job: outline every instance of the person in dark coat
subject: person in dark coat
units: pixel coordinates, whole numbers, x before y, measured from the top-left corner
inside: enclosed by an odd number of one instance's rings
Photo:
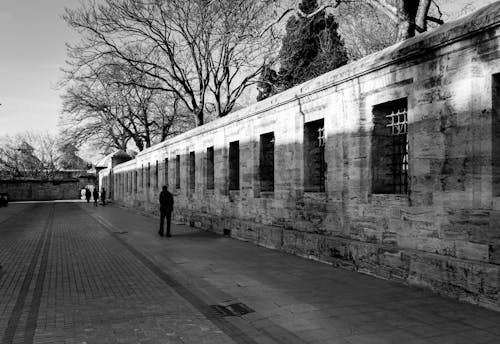
[[[93,192],[94,206],[98,206],[99,193],[97,189],[98,188],[94,188]]]
[[[89,202],[91,197],[91,193],[90,189],[86,188],[85,189],[85,197],[88,204]]]
[[[171,223],[171,215],[173,210],[174,202],[173,195],[168,191],[167,186],[163,186],[159,197],[160,207],[160,228],[158,232],[160,236],[164,236],[164,220],[166,216],[167,221],[167,225],[166,236],[171,238],[171,231],[170,233]]]
[[[105,188],[102,188],[101,193],[101,197],[102,205],[105,205],[106,193]]]

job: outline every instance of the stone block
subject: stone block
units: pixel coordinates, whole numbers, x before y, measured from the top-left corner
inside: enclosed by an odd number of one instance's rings
[[[477,244],[465,241],[458,241],[458,240],[454,242],[455,244],[455,248],[456,256],[459,258],[470,260],[484,261],[488,261],[489,255],[489,246],[485,244]]]

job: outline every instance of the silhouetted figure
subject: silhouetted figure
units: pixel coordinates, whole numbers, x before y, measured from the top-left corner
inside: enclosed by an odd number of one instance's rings
[[[94,188],[93,192],[94,206],[98,207],[99,191],[98,193],[97,188]]]
[[[171,230],[171,215],[173,210],[174,202],[173,195],[168,191],[167,186],[163,186],[159,197],[160,207],[160,224],[159,235],[162,236],[164,235],[164,220],[166,216],[167,222],[167,229],[166,236],[171,238],[170,228]]]
[[[101,193],[101,197],[102,205],[105,205],[106,193],[105,188],[102,188]]]
[[[91,197],[91,193],[90,189],[86,188],[85,189],[85,197],[88,204],[89,202]]]
[[[0,197],[0,207],[7,207],[8,205],[8,200],[6,196],[2,195]]]

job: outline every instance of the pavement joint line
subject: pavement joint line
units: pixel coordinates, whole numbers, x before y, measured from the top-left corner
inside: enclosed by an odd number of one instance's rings
[[[215,314],[208,304],[183,285],[178,281],[164,271],[147,257],[123,239],[113,232],[120,231],[117,227],[110,223],[99,215],[84,210],[105,230],[110,234],[118,241],[144,265],[153,273],[162,280],[183,298],[193,306],[218,328],[237,343],[246,344],[258,344],[255,340],[249,336],[241,329],[232,323],[222,317]]]
[[[40,266],[36,282],[31,305],[30,306],[28,316],[28,320],[25,328],[24,343],[33,343],[35,334],[42,296],[44,283],[47,270],[48,260],[52,237],[52,229],[54,217],[54,213],[55,203],[51,208],[52,215],[49,218],[47,226],[48,228],[47,237],[45,241],[41,258]]]
[[[1,343],[6,344],[12,344],[14,340],[19,322],[23,313],[24,306],[30,290],[30,286],[34,275],[38,260],[44,244],[46,242],[54,214],[54,206],[52,206],[49,211],[43,230],[42,234],[38,242],[33,254],[19,293],[16,302],[9,318],[7,326],[2,339]]]

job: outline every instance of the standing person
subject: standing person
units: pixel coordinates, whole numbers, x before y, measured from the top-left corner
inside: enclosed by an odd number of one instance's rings
[[[164,235],[164,218],[167,217],[167,229],[166,236],[171,237],[170,229],[171,227],[171,216],[173,209],[174,202],[173,195],[168,191],[167,186],[163,186],[159,197],[160,207],[160,226],[159,235],[162,236]]]
[[[94,206],[96,207],[98,206],[99,192],[98,192],[96,187],[95,186],[93,192]]]
[[[91,196],[91,192],[89,188],[85,188],[85,196],[87,203],[89,203]]]
[[[101,197],[102,205],[105,205],[106,193],[104,186],[101,191]]]

